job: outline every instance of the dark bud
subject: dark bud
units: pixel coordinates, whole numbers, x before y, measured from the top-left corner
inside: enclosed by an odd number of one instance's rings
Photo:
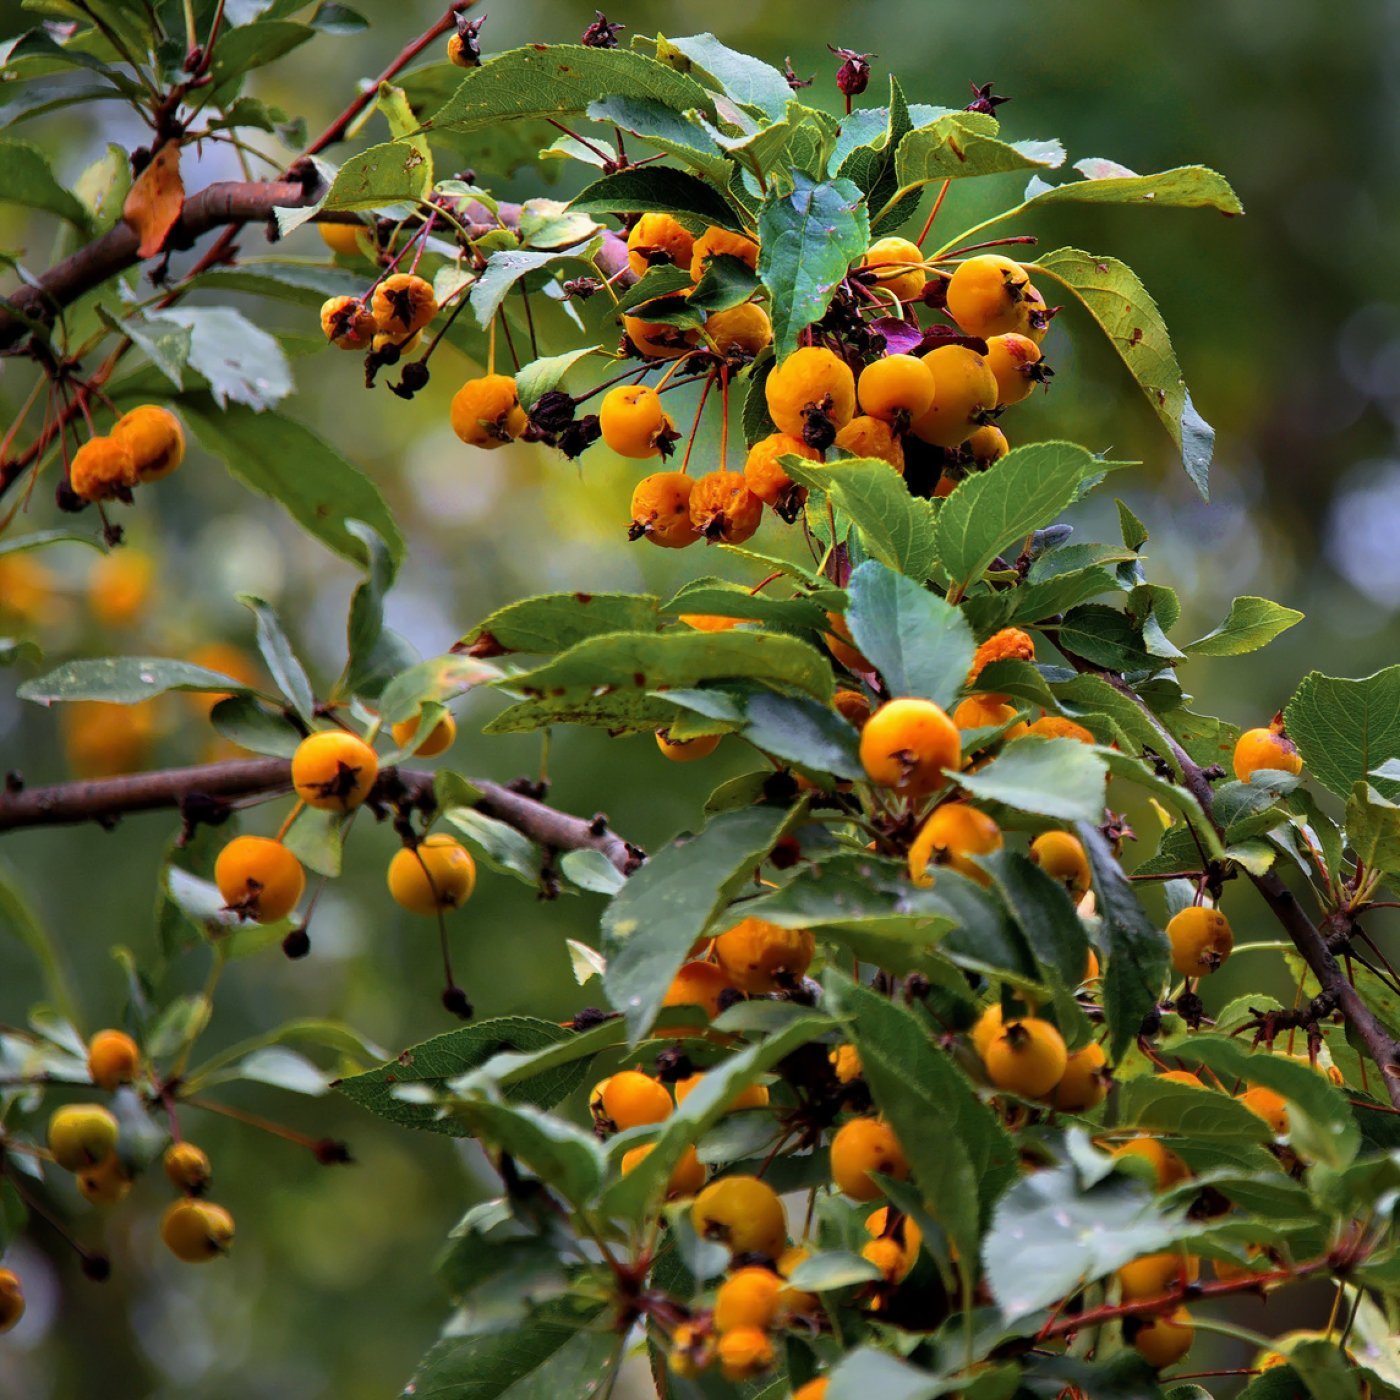
[[[584,31],[581,38],[582,44],[589,47],[608,49],[616,48],[618,44],[617,36],[626,26],[620,23],[609,22],[603,11],[595,11],[595,20]]]
[[[467,995],[460,987],[450,986],[443,991],[441,1000],[445,1009],[463,1020],[469,1020],[473,1017],[474,1009]]]
[[[582,276],[566,281],[563,286],[567,298],[575,298],[585,301],[602,289],[603,284],[599,279],[589,276]]]
[[[728,987],[721,990],[717,998],[717,1005],[721,1013],[724,1011],[746,999],[743,993],[736,988]]]
[[[55,492],[55,501],[59,510],[66,513],[77,513],[86,509],[89,503],[75,492],[67,480],[61,480],[58,485]]]
[[[25,783],[22,773],[17,770],[8,770],[4,776],[4,790],[9,794],[17,794],[23,791]]]
[[[994,113],[996,108],[1011,99],[1009,97],[993,94],[993,83],[989,82],[980,86],[974,82],[970,84],[974,97],[972,102],[967,105],[965,111],[982,113],[990,115]]]
[[[574,1017],[571,1023],[572,1029],[578,1032],[590,1030],[611,1020],[615,1019],[616,1013],[593,1007],[586,1007],[578,1012]]]
[[[104,521],[103,530],[104,541],[111,549],[119,546],[124,541],[124,527],[111,521]],[[130,504],[130,492],[125,492],[125,503]],[[117,499],[123,499],[123,495],[119,494]]]
[[[828,50],[842,60],[836,75],[836,84],[840,92],[848,98],[858,96],[866,90],[870,77],[869,59],[876,55],[859,53],[847,48],[839,48],[828,45]]]
[[[569,460],[575,460],[602,435],[598,416],[590,414],[571,423],[558,437],[558,447]]]
[[[320,1165],[326,1166],[351,1164],[353,1160],[347,1144],[342,1141],[323,1137],[312,1145],[313,1154]]]
[[[479,38],[480,31],[487,19],[485,15],[475,19],[467,19],[464,13],[456,21],[457,31],[460,47],[457,62],[465,62],[468,66],[479,64],[481,59],[481,48]]]
[[[834,444],[837,430],[828,410],[831,406],[828,401],[825,405],[809,405],[803,409],[803,438],[807,445],[818,451],[824,451]]]
[[[1139,1036],[1143,1038],[1153,1038],[1161,1031],[1162,1016],[1160,1008],[1155,1008],[1144,1017],[1139,1030]]]
[[[529,420],[543,432],[553,435],[563,433],[575,420],[576,402],[571,394],[561,390],[551,390],[540,397],[528,411]]]
[[[797,76],[793,68],[791,58],[787,57],[784,61],[783,75],[790,89],[796,91],[812,86],[814,82],[814,77],[802,79]]]
[[[131,152],[130,159],[131,172],[134,177],[138,177],[149,164],[152,158],[152,153],[149,148],[143,146],[135,149]]]
[[[729,1266],[731,1271],[746,1267],[756,1267],[773,1270],[775,1262],[772,1256],[759,1251],[746,1251],[733,1256]]]
[[[922,1000],[928,997],[932,988],[929,980],[924,974],[914,973],[908,976],[905,982],[904,994],[907,1002]]]
[[[306,956],[310,950],[310,944],[309,935],[305,927],[298,927],[291,930],[283,939],[282,948],[285,955],[292,960],[297,960]]]
[[[693,1063],[687,1054],[678,1046],[671,1046],[657,1054],[655,1062],[657,1076],[663,1083],[674,1083],[689,1077],[695,1072]]]
[[[801,860],[801,848],[799,842],[791,836],[784,836],[776,845],[770,855],[770,860],[775,869],[782,870],[790,869]]]
[[[1176,1009],[1178,1013],[1193,1031],[1199,1029],[1204,1016],[1204,1006],[1202,1000],[1196,992],[1186,992],[1177,998]]]
[[[769,776],[763,783],[763,797],[766,802],[775,805],[789,805],[797,795],[798,785],[790,772],[780,771]]]
[[[411,399],[429,383],[430,371],[426,363],[422,361],[414,361],[404,366],[399,384],[390,385],[391,391],[405,399]]]
[[[86,1254],[81,1255],[80,1264],[82,1272],[88,1279],[98,1282],[106,1282],[111,1276],[111,1266],[109,1258],[103,1254]]]

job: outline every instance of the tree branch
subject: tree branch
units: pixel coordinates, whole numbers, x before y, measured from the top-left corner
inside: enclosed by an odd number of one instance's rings
[[[0,831],[91,822],[109,823],[121,817],[142,812],[179,809],[200,798],[219,801],[291,790],[290,761],[278,758],[257,758],[0,792]],[[604,818],[585,819],[563,813],[547,804],[486,779],[468,779],[482,795],[476,809],[511,826],[529,838],[556,852],[587,849],[599,851],[623,874],[631,874],[645,859],[642,851],[609,829]],[[382,772],[377,786],[385,792],[406,790],[414,799],[431,798],[433,774],[392,768]]]

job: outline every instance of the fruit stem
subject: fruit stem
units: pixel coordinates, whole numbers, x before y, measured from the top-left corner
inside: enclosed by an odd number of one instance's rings
[[[935,200],[924,226],[915,242],[921,248],[936,219],[951,185],[951,179],[944,179]]]

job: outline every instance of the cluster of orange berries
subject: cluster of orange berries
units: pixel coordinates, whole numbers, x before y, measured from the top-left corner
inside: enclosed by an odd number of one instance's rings
[[[117,499],[130,500],[130,494],[137,486],[167,477],[181,465],[185,451],[184,431],[178,419],[166,408],[146,403],[119,417],[108,435],[95,435],[80,445],[69,465],[69,486],[76,497],[85,503]]]
[[[301,901],[306,882],[304,868],[282,839],[242,834],[223,847],[215,861],[215,882],[228,910],[245,919],[260,923],[275,923],[291,915]],[[283,836],[303,807],[348,816],[367,800],[379,775],[379,757],[372,744],[344,729],[319,730],[301,741],[292,757],[291,776],[299,804],[283,828]],[[459,841],[436,832],[397,852],[388,865],[387,882],[392,899],[410,913],[431,918],[465,903],[474,891],[477,871],[472,856]],[[415,752],[426,757],[440,754],[454,742],[456,730],[451,714],[444,714]],[[393,740],[401,748],[413,743],[420,721],[415,717],[392,727]]]
[[[412,273],[391,273],[358,298],[341,295],[324,301],[320,314],[321,329],[331,344],[347,351],[370,351],[380,357],[391,351],[394,359],[413,351],[439,309],[432,284]],[[336,251],[348,254],[358,253],[358,230],[354,225],[324,225],[322,238]],[[348,230],[348,234],[327,233],[326,229]]]

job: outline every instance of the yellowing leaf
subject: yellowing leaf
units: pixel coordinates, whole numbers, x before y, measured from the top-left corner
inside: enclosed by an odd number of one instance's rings
[[[180,148],[175,142],[167,142],[156,153],[133,185],[124,202],[123,218],[139,235],[138,256],[143,259],[151,257],[161,251],[170,232],[182,213],[185,195],[180,169]]]

